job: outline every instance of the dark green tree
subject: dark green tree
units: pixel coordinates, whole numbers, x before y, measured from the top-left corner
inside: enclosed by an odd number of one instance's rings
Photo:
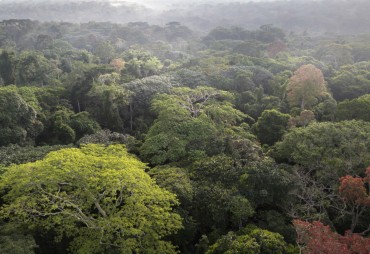
[[[370,121],[370,95],[364,95],[360,97],[349,101],[350,100],[345,100],[339,103],[338,106],[336,114],[336,118],[339,120],[352,120],[354,119],[359,120]]]
[[[17,60],[14,52],[3,50],[0,55],[0,75],[5,85],[11,85],[11,84],[15,85],[16,83],[16,60]]]
[[[34,143],[36,137],[40,134],[43,129],[43,124],[37,119],[37,110],[40,109],[36,98],[32,91],[25,89],[19,89],[14,86],[0,87],[0,107],[1,111],[0,116],[0,145],[15,144],[20,144],[24,145],[28,143]],[[20,94],[23,93],[23,96]]]
[[[254,126],[257,136],[259,140],[262,144],[272,145],[276,142],[280,140],[286,131],[287,127],[288,119],[289,121],[290,116],[282,113],[276,110],[265,110],[259,118]]]

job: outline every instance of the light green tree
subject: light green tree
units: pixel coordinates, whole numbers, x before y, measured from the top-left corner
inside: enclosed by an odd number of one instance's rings
[[[0,211],[1,217],[40,227],[45,230],[52,229],[56,230],[60,237],[65,236],[71,239],[70,250],[74,253],[175,253],[175,247],[162,238],[181,228],[181,219],[179,215],[172,212],[172,207],[178,204],[175,195],[157,186],[145,171],[146,166],[133,155],[128,154],[124,146],[120,145],[114,145],[107,147],[100,145],[87,145],[79,149],[74,148],[60,150],[49,154],[42,160],[31,163],[10,166],[2,176],[0,190],[6,194],[2,197],[4,201]]]
[[[216,254],[220,253],[231,254],[235,254],[239,253],[246,254],[278,254],[287,253],[287,245],[284,240],[284,239],[280,234],[261,229],[254,226],[249,226],[243,229],[236,233],[230,232],[226,235],[222,236],[218,241],[209,248],[206,254]]]
[[[152,126],[147,134],[146,139],[141,149],[141,154],[153,164],[163,164],[167,162],[175,162],[183,159],[192,160],[192,159],[206,154],[211,155],[215,153],[220,153],[224,148],[225,136],[231,137],[236,130],[231,129],[248,116],[234,108],[232,102],[233,98],[232,94],[227,92],[208,87],[198,87],[194,89],[183,87],[172,89],[171,94],[162,94],[158,96],[152,101],[152,109],[158,113],[158,118]]]

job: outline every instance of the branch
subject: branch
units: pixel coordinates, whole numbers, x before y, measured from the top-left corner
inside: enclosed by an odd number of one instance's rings
[[[102,209],[97,199],[96,201],[95,199],[94,204],[98,210],[100,214],[104,217],[107,217],[107,213]]]
[[[370,232],[370,224],[369,224],[368,228],[362,232],[360,233],[357,234],[363,235],[368,234],[366,233]]]

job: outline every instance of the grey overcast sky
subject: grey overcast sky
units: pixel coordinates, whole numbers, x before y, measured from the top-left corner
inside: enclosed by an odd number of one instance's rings
[[[29,3],[42,2],[57,2],[61,3],[66,2],[98,1],[107,2],[111,2],[117,4],[127,2],[125,3],[139,4],[154,9],[164,9],[172,7],[177,7],[185,5],[201,4],[208,3],[227,3],[238,2],[242,3],[251,2],[262,2],[285,1],[322,1],[320,0],[0,0],[0,3],[4,3],[25,2]]]
[[[283,0],[92,0],[94,1],[115,2],[127,2],[139,4],[153,6],[151,5],[170,6],[176,4],[182,4],[199,3],[197,4],[206,3],[220,3],[241,2],[258,2],[279,1],[285,1]],[[50,2],[61,2],[92,1],[90,0],[38,0],[0,0],[0,4],[2,2],[30,2],[28,3],[37,2],[43,2],[41,1]],[[294,0],[297,1],[303,1],[305,0]],[[305,1],[310,1],[311,0],[307,0]]]

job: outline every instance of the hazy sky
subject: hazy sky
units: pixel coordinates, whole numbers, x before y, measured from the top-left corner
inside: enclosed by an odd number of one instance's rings
[[[224,3],[237,2],[260,2],[277,1],[275,0],[94,0],[97,1],[101,1],[122,2],[127,2],[148,5],[158,4],[163,6],[164,5],[171,5],[181,3],[185,4],[194,3],[219,3],[226,2]],[[66,2],[87,1],[92,1],[90,0],[48,0],[50,1],[44,0],[0,0],[0,2],[30,2],[28,3],[36,2],[40,2],[44,1],[49,2]]]
[[[319,0],[0,0],[0,3],[4,3],[25,2],[29,3],[42,2],[57,2],[61,3],[66,2],[82,2],[95,1],[112,2],[118,5],[121,1],[121,3],[127,2],[126,3],[138,4],[143,5],[152,9],[162,10],[167,8],[180,7],[186,5],[202,4],[207,3],[227,3],[238,2],[242,3],[251,2],[261,2],[284,1],[321,1]]]

